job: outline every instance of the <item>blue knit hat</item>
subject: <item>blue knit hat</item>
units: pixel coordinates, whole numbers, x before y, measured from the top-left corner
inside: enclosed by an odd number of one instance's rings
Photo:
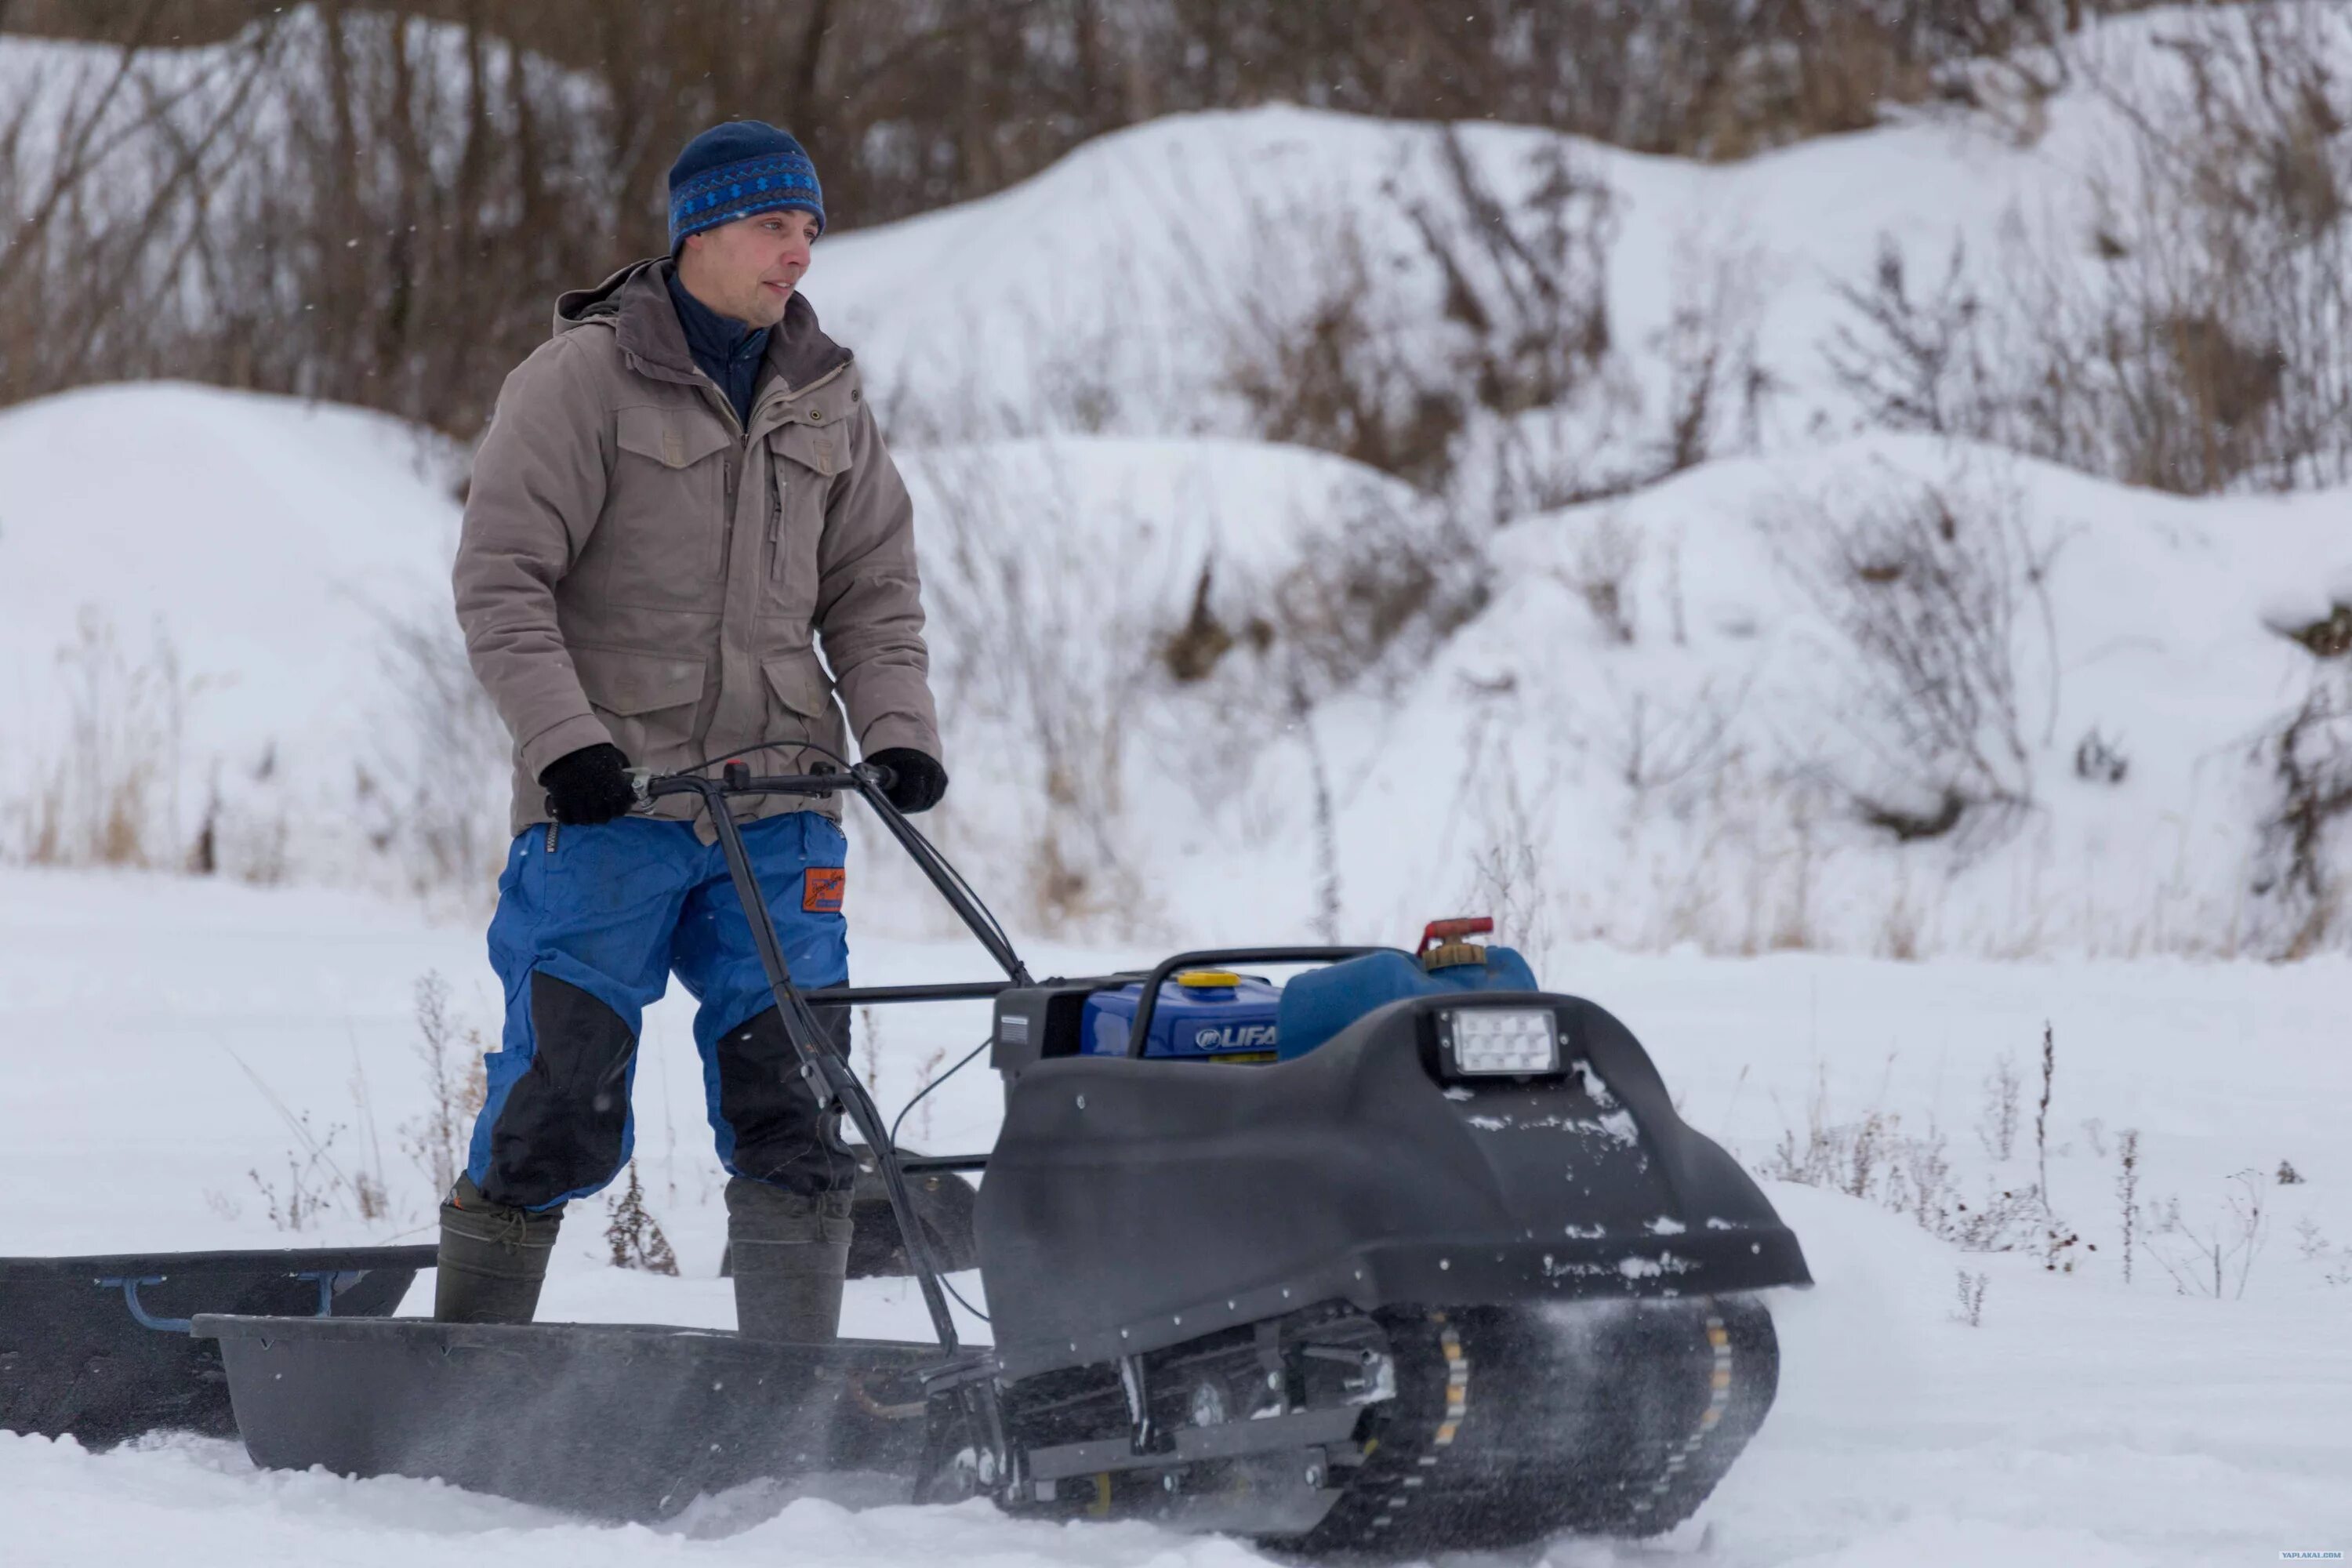
[[[816,217],[821,233],[824,221],[820,185],[812,161],[795,137],[761,121],[736,121],[720,124],[696,136],[683,150],[668,173],[670,250],[674,253],[687,236],[761,212],[782,209],[806,210]]]

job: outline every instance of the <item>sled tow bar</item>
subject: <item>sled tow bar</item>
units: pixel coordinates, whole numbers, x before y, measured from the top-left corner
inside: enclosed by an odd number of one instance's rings
[[[858,997],[855,987],[803,994],[791,977],[767,903],[728,801],[731,797],[860,795],[1004,972],[1009,984],[1026,985],[1032,979],[1004,934],[982,910],[935,847],[908,822],[884,794],[894,780],[888,769],[863,763],[843,772],[755,777],[746,763],[728,762],[719,780],[695,774],[640,775],[636,788],[641,804],[686,794],[698,796],[722,852],[789,1040],[800,1060],[803,1078],[824,1084],[829,1099],[845,1110],[873,1152],[940,1346],[952,1357],[961,1347],[929,1245],[906,1184],[907,1172],[967,1168],[964,1155],[910,1159],[898,1155],[873,1099],[843,1057],[831,1050],[811,1007],[812,996],[841,1002]],[[936,986],[866,988],[867,1000],[960,1000],[992,996],[1005,984],[978,983]]]

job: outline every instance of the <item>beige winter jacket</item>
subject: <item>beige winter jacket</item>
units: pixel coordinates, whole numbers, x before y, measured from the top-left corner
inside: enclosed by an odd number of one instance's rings
[[[454,575],[457,610],[473,667],[515,740],[513,830],[547,821],[539,773],[566,752],[610,740],[635,764],[670,771],[711,756],[743,758],[758,772],[801,771],[822,759],[811,742],[845,758],[902,745],[942,756],[929,676],[909,499],[879,435],[851,355],[819,331],[814,311],[797,293],[771,338],[748,431],[717,386],[694,365],[658,260],[639,263],[557,302],[553,337],[508,377],[475,465]],[[663,801],[664,816],[690,817],[698,807],[689,796]],[[804,808],[805,803],[776,798],[738,816]]]

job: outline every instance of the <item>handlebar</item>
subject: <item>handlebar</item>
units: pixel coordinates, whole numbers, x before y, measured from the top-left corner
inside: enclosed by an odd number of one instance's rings
[[[1033,980],[1010,942],[938,849],[892,805],[887,793],[896,780],[896,772],[887,765],[863,762],[841,769],[822,763],[814,773],[755,776],[746,763],[729,761],[717,780],[698,773],[658,774],[648,769],[630,769],[640,809],[666,797],[699,795],[714,824],[733,819],[722,804],[729,798],[772,796],[822,798],[847,792],[863,797],[888,832],[1015,985],[1029,985]]]
[[[880,763],[859,763],[844,771],[824,763],[812,773],[755,776],[744,763],[728,762],[719,780],[697,773],[659,774],[649,769],[633,768],[628,770],[641,807],[661,798],[688,795],[742,797],[774,795],[824,797],[847,789],[872,798],[877,793],[886,797],[896,783],[896,771]]]

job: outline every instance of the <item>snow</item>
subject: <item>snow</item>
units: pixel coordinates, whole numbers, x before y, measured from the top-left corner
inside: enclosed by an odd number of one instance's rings
[[[226,803],[224,829],[283,847],[223,863],[256,875],[280,860],[315,878],[348,874],[362,857],[353,789],[362,773],[387,779],[416,764],[419,742],[388,646],[397,628],[446,626],[447,564],[457,541],[456,467],[448,446],[384,415],[186,384],[152,384],[74,392],[0,413],[0,739],[21,763],[0,794],[0,817],[21,813],[61,769],[77,793],[94,795],[89,773],[122,777],[131,758],[146,758],[162,775],[172,846],[191,842],[215,798]],[[76,771],[75,757],[107,759]]]
[[[1336,223],[1370,224],[1370,312],[1410,349],[1436,310],[1441,280],[1398,211],[1447,201],[1440,128],[1282,108],[1172,117],[1106,137],[997,196],[827,240],[808,288],[828,324],[856,347],[917,500],[954,792],[932,822],[982,883],[1065,935],[1156,940],[1245,910],[1255,937],[1402,933],[1443,906],[1490,910],[1539,962],[1559,942],[1988,955],[2279,952],[2298,916],[2253,891],[2274,881],[2276,782],[2262,747],[2321,672],[2283,633],[2352,599],[2343,493],[2181,501],[1964,445],[1864,433],[1822,361],[1841,283],[1866,276],[1884,234],[1937,257],[1951,237],[2063,215],[2085,175],[2112,163],[2116,109],[2088,84],[2057,95],[2036,138],[1982,116],[1926,111],[1723,167],[1634,155],[1517,126],[1461,126],[1465,155],[1507,197],[1555,153],[1611,188],[1616,227],[1605,282],[1637,409],[1586,430],[1606,464],[1637,459],[1656,437],[1664,332],[1693,268],[1734,257],[1779,393],[1752,455],[1719,459],[1603,503],[1526,515],[1480,537],[1492,598],[1465,623],[1336,692],[1297,679],[1286,647],[1254,651],[1251,618],[1284,624],[1287,576],[1390,516],[1426,536],[1444,507],[1344,458],[1259,441],[1228,385],[1237,331],[1327,277]],[[89,613],[115,637],[117,706],[161,647],[175,655],[184,698],[167,723],[150,676],[139,726],[175,734],[159,858],[176,859],[219,796],[222,864],[234,874],[389,887],[432,879],[406,837],[372,848],[396,801],[446,772],[494,849],[500,767],[421,728],[396,632],[426,627],[446,653],[446,566],[457,521],[454,453],[377,417],[238,394],[167,386],[95,389],[0,413],[0,737],[46,778],[64,764],[72,717],[58,662]],[[1853,653],[1804,583],[1819,519],[1879,517],[1934,489],[2012,520],[2018,552],[2049,559],[2012,631],[2019,756],[2004,782],[2028,804],[1962,842],[1900,845],[1856,821],[1853,793],[1933,814]],[[1238,640],[1207,681],[1174,684],[1161,656],[1207,583],[1207,605]],[[2099,31],[2108,75],[2165,68],[2160,15]],[[0,835],[24,839],[42,784],[0,784]],[[2095,738],[2128,768],[2114,785],[2077,776],[2076,748]],[[38,73],[57,47],[6,41],[0,58]],[[1313,804],[1319,776],[1331,797],[1330,865]],[[1047,899],[1060,867],[1089,877],[1076,898]],[[939,934],[936,915],[893,915],[899,934]],[[1202,237],[1204,203],[1248,215]]]
[[[1374,518],[1434,529],[1444,506],[1343,458],[1255,439],[1229,373],[1250,310],[1297,305],[1362,225],[1370,318],[1416,352],[1440,284],[1398,213],[1444,197],[1440,129],[1279,108],[1174,118],[1108,137],[999,196],[824,242],[809,288],[829,327],[856,346],[916,499],[955,793],[927,823],[1003,913],[1037,973],[1097,973],[1190,945],[1307,937],[1328,877],[1341,941],[1402,937],[1435,913],[1495,912],[1548,984],[1609,1006],[1647,1044],[1684,1117],[1765,1173],[1822,1129],[1878,1128],[1885,1170],[1946,1159],[1958,1199],[2032,1184],[2042,1031],[2057,1063],[2044,1142],[2052,1208],[2081,1243],[1966,1253],[1871,1196],[1771,1181],[1819,1286],[1774,1297],[1784,1364],[1774,1414],[1700,1518],[1660,1544],[1558,1542],[1510,1565],[2207,1564],[2352,1546],[2352,1173],[2343,952],[2282,966],[2255,884],[2273,803],[2257,742],[2312,688],[2314,661],[2283,635],[2352,601],[2351,496],[2180,500],[1971,447],[1864,432],[1821,361],[1837,282],[1864,277],[1886,234],[1927,260],[2015,223],[2071,233],[2084,178],[2113,163],[2114,105],[2085,85],[2050,100],[2038,135],[1935,110],[1720,168],[1637,156],[1511,126],[1460,127],[1465,153],[1507,195],[1553,153],[1612,187],[1618,229],[1605,283],[1635,403],[1615,422],[1581,409],[1556,437],[1629,472],[1654,445],[1665,392],[1659,334],[1727,263],[1781,389],[1750,450],[1591,505],[1515,514],[1482,544],[1494,592],[1469,619],[1338,689],[1296,690],[1242,638],[1208,681],[1173,685],[1160,655],[1200,590],[1234,631]],[[444,770],[502,833],[499,765],[420,725],[410,632],[446,653],[462,454],[384,416],[207,387],[98,387],[0,412],[0,858],[19,855],[56,781],[145,758],[159,769],[162,860],[216,826],[224,877],[0,868],[0,1256],[426,1239],[436,1194],[412,1147],[428,1104],[411,1012],[419,976],[446,976],[461,1021],[497,1032],[478,916],[419,908],[407,842],[374,844],[422,773]],[[662,1529],[593,1527],[439,1484],[257,1472],[235,1444],[163,1437],[107,1454],[0,1433],[0,1559],[16,1563],[499,1561],[1205,1565],[1262,1561],[1233,1541],[888,1505],[854,1489],[713,1498]],[[1932,487],[1973,498],[2047,562],[2014,637],[2024,809],[2004,836],[1895,848],[1808,790],[1822,780],[1901,788],[1858,661],[1801,575],[1822,520],[1866,516]],[[547,1319],[729,1326],[723,1215],[683,998],[650,1012],[635,1103],[644,1193],[682,1264],[674,1280],[607,1266],[601,1201],[575,1207],[544,1299]],[[861,838],[852,942],[863,983],[987,977],[919,880]],[[860,1058],[892,1110],[983,1036],[984,1009],[952,1004],[861,1021]],[[975,1065],[909,1118],[914,1147],[985,1149],[1001,1100]],[[2241,1172],[2266,1203],[2264,1229],[2210,1300],[2189,1237],[2222,1234]],[[0,92],[59,91],[91,52],[0,38]],[[904,1281],[852,1287],[851,1331],[920,1338],[927,1320]],[[2109,71],[2167,69],[2161,14],[2099,31]],[[2138,1135],[2135,1278],[2123,1279],[2120,1137]],[[1998,1152],[1988,1087],[2006,1067],[2025,1081],[2022,1125]],[[2119,783],[2078,777],[2075,747],[2095,732],[2129,760]],[[296,1182],[331,1200],[296,1233],[276,1220]],[[339,1180],[381,1179],[390,1211],[363,1220]],[[1324,863],[1311,796],[1326,785],[1337,864]],[[1663,1271],[1663,1250],[1580,1270]],[[1622,1109],[1588,1131],[1635,1142]]]
[[[1815,1187],[1768,1183],[1769,1196],[1803,1242],[1818,1287],[1773,1294],[1783,1354],[1780,1398],[1760,1436],[1698,1518],[1658,1546],[1566,1542],[1509,1562],[1580,1568],[1666,1560],[1712,1565],[2038,1563],[2200,1564],[2352,1543],[2352,1437],[2340,1417],[2352,1381],[2340,1342],[2352,1297],[2296,1247],[2296,1220],[2352,1238],[2352,1166],[2336,1126],[2352,1087],[2339,1022],[2352,966],[2331,958],[2286,968],[2176,963],[1915,963],[1807,955],[1741,960],[1574,947],[1548,980],[1605,1004],[1645,1042],[1686,1119],[1760,1165],[1824,1078],[1837,1119],[1879,1109],[1948,1130],[1966,1174],[2031,1175],[2032,1121],[2006,1166],[1979,1158],[1969,1128],[1998,1058],[2031,1058],[2046,1016],[2058,1046],[2048,1157],[2056,1205],[2096,1248],[2070,1274],[2046,1274],[2032,1253],[1964,1254],[1875,1205]],[[429,968],[449,977],[461,1020],[494,1028],[496,998],[475,931],[351,891],[252,889],[147,875],[0,871],[0,1189],[24,1196],[0,1212],[0,1256],[418,1239],[434,1194],[398,1142],[425,1106],[410,1014],[412,982]],[[1110,1565],[1259,1562],[1244,1546],[1134,1525],[1053,1527],[1003,1520],[982,1505],[928,1511],[851,1495],[730,1494],[659,1529],[593,1527],[437,1484],[257,1472],[235,1444],[172,1436],[96,1456],[68,1443],[0,1435],[0,1504],[12,1564],[77,1563],[142,1550],[193,1565],[321,1559],[389,1564],[480,1552],[511,1563],[798,1559],[864,1567],[919,1560]],[[613,1269],[603,1260],[601,1202],[574,1206],[542,1313],[551,1320],[728,1324],[730,1288],[715,1275],[724,1221],[683,997],[652,1009],[635,1097],[646,1204],[677,1247],[679,1279]],[[2230,1171],[2292,1161],[2305,1182],[2270,1189],[2272,1229],[2241,1300],[2182,1297],[2143,1251],[2133,1285],[2119,1279],[2113,1136],[2142,1130],[2144,1202],[2176,1194],[2200,1226]],[[299,1236],[272,1227],[249,1170],[274,1180],[291,1137],[262,1087],[320,1129],[342,1123],[332,1152],[356,1172],[377,1142],[394,1213],[368,1226],[341,1203]],[[960,1004],[900,1009],[859,1043],[887,1110],[985,1032],[980,1008]],[[993,1078],[978,1066],[946,1085],[909,1122],[911,1142],[938,1151],[985,1146],[1002,1105]],[[862,982],[982,976],[977,950],[867,937],[858,926],[855,970]],[[855,1283],[848,1328],[886,1337],[923,1337],[921,1305],[902,1281]],[[1144,955],[1024,943],[1033,967],[1083,973]],[[1980,1326],[1957,1321],[1956,1278],[1986,1275]]]
[[[2339,492],[2274,500],[2180,500],[1916,437],[1864,437],[1802,453],[1713,463],[1625,500],[1529,519],[1499,536],[1494,600],[1394,689],[1322,703],[1311,729],[1334,780],[1344,930],[1405,931],[1444,904],[1509,902],[1465,867],[1517,841],[1560,868],[1506,935],[1542,957],[1546,942],[1589,935],[1644,946],[1882,948],[1906,921],[1923,952],[2233,952],[2261,943],[2247,886],[2271,804],[2252,741],[2298,700],[2310,656],[2275,630],[2283,609],[2352,598],[2352,548]],[[40,773],[61,763],[85,665],[59,662],[88,634],[112,637],[114,703],[179,749],[173,843],[192,838],[212,792],[299,878],[399,879],[362,842],[383,805],[356,784],[459,767],[495,813],[496,766],[425,752],[392,638],[417,626],[446,642],[446,568],[457,519],[447,451],[383,417],[248,395],[169,385],[89,390],[0,414],[0,735]],[[996,695],[1006,670],[992,632],[1009,610],[1080,631],[1060,685],[1073,721],[1125,738],[1126,792],[1108,844],[1149,885],[1105,934],[1218,920],[1246,863],[1253,924],[1267,937],[1305,932],[1318,883],[1297,725],[1269,724],[1246,650],[1199,696],[1154,697],[1156,640],[1184,622],[1202,567],[1247,592],[1297,560],[1302,540],[1351,494],[1411,505],[1394,485],[1329,456],[1227,439],[1060,437],[912,449],[906,465],[935,540],[928,567],[957,794],[936,820],[987,887],[1018,888],[1042,823],[1036,714]],[[1788,510],[1975,481],[1990,466],[2015,499],[2021,529],[2050,546],[2049,616],[2021,619],[2017,671],[2032,806],[2011,837],[1966,860],[1930,844],[1899,851],[1779,783],[1792,769],[1848,767],[1866,781],[1882,752],[1851,658],[1778,556]],[[1599,626],[1576,584],[1601,531],[1630,542],[1619,602],[1640,637],[1623,646]],[[2131,772],[2111,788],[2075,776],[2074,744],[2094,731],[2120,748]],[[152,666],[168,647],[182,700],[167,707]],[[1008,558],[1042,569],[1002,578]]]

